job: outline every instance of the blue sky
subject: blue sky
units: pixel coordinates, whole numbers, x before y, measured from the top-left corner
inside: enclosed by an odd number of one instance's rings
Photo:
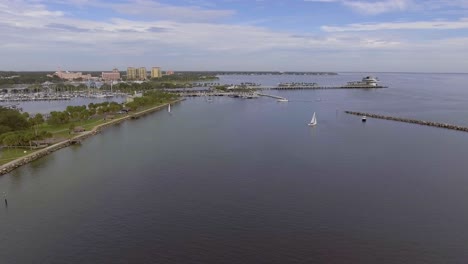
[[[124,69],[128,66],[160,66],[166,70],[264,70],[293,71],[360,71],[425,72],[468,72],[468,0],[375,0],[143,0],[0,0],[0,70],[55,70],[59,68],[70,70],[109,70],[115,67]]]

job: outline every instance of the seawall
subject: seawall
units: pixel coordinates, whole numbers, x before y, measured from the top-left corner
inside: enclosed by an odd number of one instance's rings
[[[346,111],[345,112],[345,113],[353,115],[371,117],[369,118],[374,118],[395,121],[409,123],[427,126],[442,128],[460,131],[467,132],[468,132],[468,127],[461,126],[444,123],[434,122],[430,121],[426,121],[413,119],[396,117],[380,115],[376,114],[362,112]]]
[[[110,121],[99,125],[90,130],[71,138],[52,145],[22,157],[9,162],[0,166],[0,175],[6,174],[12,171],[17,168],[29,163],[40,158],[50,154],[58,150],[71,145],[75,142],[80,142],[85,139],[97,134],[103,129],[108,127],[114,125],[121,123],[126,120],[137,117],[143,116],[150,113],[157,111],[163,108],[167,107],[168,104],[172,104],[179,103],[185,99],[180,99],[158,106],[154,107],[132,114],[119,118]]]

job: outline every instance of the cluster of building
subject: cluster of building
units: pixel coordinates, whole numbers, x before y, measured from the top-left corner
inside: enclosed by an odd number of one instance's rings
[[[127,80],[146,80],[148,77],[148,73],[145,67],[136,68],[132,67],[128,67],[127,70]],[[152,67],[150,74],[151,79],[152,78],[158,78],[162,77],[162,73],[160,67]],[[165,74],[173,74],[173,72],[169,71]]]
[[[101,73],[101,77],[103,81],[117,81],[121,79],[121,76],[119,70],[116,68],[115,68],[111,71],[113,72],[103,72]]]
[[[56,76],[61,79],[68,80],[70,81],[79,79],[86,80],[97,80],[99,77],[92,77],[91,74],[84,74],[81,72],[76,72],[62,71],[60,70],[51,75],[47,75],[48,77],[52,77]],[[127,80],[148,80],[148,73],[145,67],[136,68],[132,67],[127,67]],[[114,68],[111,72],[101,72],[101,79],[104,81],[119,81],[121,78],[121,74],[118,69]],[[150,74],[150,78],[158,78],[162,77],[161,67],[152,67]],[[175,73],[172,71],[167,71],[165,75],[171,75]]]
[[[91,75],[89,74],[82,74],[82,72],[73,72],[58,70],[60,71],[58,71],[51,75],[47,75],[48,77],[52,77],[56,76],[61,79],[70,80],[83,79],[83,80],[87,79],[91,79]]]

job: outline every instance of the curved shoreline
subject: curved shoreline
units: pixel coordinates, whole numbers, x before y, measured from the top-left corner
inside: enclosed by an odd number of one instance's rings
[[[108,127],[114,125],[121,123],[126,120],[133,119],[159,110],[166,107],[167,105],[172,104],[179,103],[185,99],[179,99],[174,101],[173,101],[138,112],[124,116],[96,126],[90,130],[73,137],[57,143],[37,151],[4,164],[0,166],[0,176],[8,173],[20,167],[40,158],[50,154],[58,150],[69,146],[75,143],[88,138],[99,133],[103,129]]]

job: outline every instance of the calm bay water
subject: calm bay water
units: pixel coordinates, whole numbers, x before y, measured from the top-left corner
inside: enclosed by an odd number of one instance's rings
[[[8,191],[9,205],[0,209],[0,263],[465,263],[468,259],[468,209],[468,133],[372,119],[363,125],[358,117],[343,114],[343,110],[354,110],[468,125],[468,74],[378,74],[380,80],[391,88],[378,90],[270,91],[290,99],[290,103],[279,103],[270,98],[246,100],[219,97],[208,103],[204,98],[190,99],[172,107],[172,114],[163,111],[107,129],[102,134],[85,141],[81,146],[63,149],[0,178],[0,191]],[[342,74],[327,77],[224,76],[222,82],[253,81],[267,85],[285,81],[308,81],[323,84],[340,84],[362,78],[363,74]],[[306,125],[315,110],[319,124],[311,128]]]

